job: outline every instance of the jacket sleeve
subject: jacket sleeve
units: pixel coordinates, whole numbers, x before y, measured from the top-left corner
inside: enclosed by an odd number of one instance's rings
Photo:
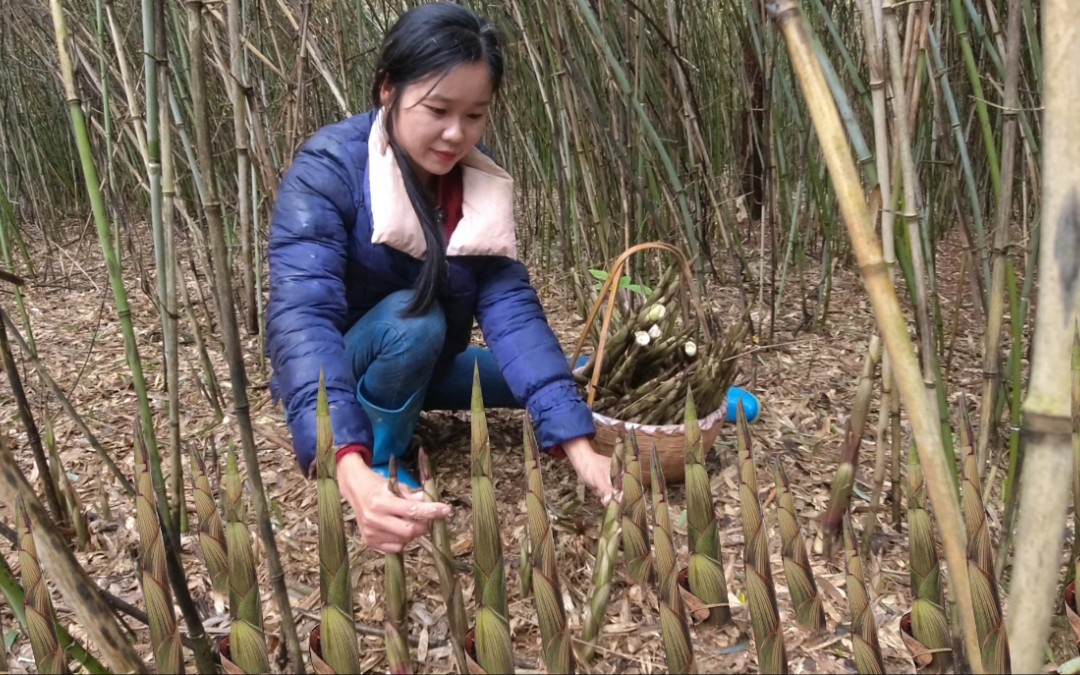
[[[272,217],[268,247],[270,286],[267,322],[268,348],[278,393],[283,401],[297,459],[305,477],[316,454],[316,408],[320,371],[325,378],[335,444],[359,443],[371,447],[371,424],[355,396],[355,378],[345,352],[343,336],[347,314],[345,282],[348,253],[348,228],[358,215],[362,175],[328,140],[316,136],[300,151],[281,184]]]
[[[491,259],[480,277],[476,315],[483,334],[514,396],[523,403],[533,420],[539,445],[546,450],[576,438],[595,436],[595,427],[591,411],[579,393],[564,352],[549,325],[538,297],[529,280],[528,272],[523,264],[509,258],[497,257]]]

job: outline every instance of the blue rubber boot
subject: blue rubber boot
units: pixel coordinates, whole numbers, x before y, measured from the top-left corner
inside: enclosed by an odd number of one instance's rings
[[[386,410],[370,403],[362,396],[362,386],[357,386],[357,398],[365,410],[371,422],[374,438],[372,469],[381,475],[389,478],[389,462],[391,457],[398,457],[397,478],[399,483],[415,490],[420,488],[418,482],[402,464],[400,460],[410,447],[413,433],[424,401],[425,390],[416,391],[405,404],[397,410]]]
[[[741,400],[747,421],[752,422],[756,420],[760,412],[760,403],[757,397],[745,390],[732,386],[727,393],[727,400],[726,421],[736,423],[738,404]]]

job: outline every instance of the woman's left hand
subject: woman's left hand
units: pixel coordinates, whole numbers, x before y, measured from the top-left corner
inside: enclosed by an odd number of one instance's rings
[[[604,505],[608,504],[615,495],[610,473],[611,467],[611,458],[598,453],[587,438],[581,437],[562,444],[564,451],[574,468],[581,482],[596,493]]]

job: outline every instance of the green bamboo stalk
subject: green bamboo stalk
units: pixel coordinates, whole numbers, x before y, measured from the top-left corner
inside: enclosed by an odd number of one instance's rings
[[[385,554],[384,578],[386,599],[385,626],[385,644],[390,673],[397,675],[412,673],[411,657],[409,653],[408,636],[407,609],[408,592],[405,574],[404,557],[402,553]],[[389,489],[392,494],[399,495],[396,457],[391,457],[389,467]],[[329,427],[329,412],[327,406],[326,411],[325,425]],[[332,456],[332,449],[325,451]]]
[[[321,371],[316,412],[317,438],[317,452],[316,456],[319,535],[321,622],[321,638],[322,658],[336,673],[356,673],[360,671],[358,646],[354,624],[353,601],[341,506],[341,497],[336,478],[335,446],[323,373]]]
[[[967,409],[966,398],[961,399],[961,423],[960,428],[964,479],[962,497],[968,541],[969,574],[983,660],[988,672],[1001,673],[1009,672],[1009,651],[994,566],[992,546],[983,503],[977,451],[974,445],[974,434]]]
[[[737,408],[737,428],[736,433],[740,467],[740,504],[745,543],[744,554],[747,582],[747,594],[755,645],[757,650],[759,670],[764,673],[788,673],[788,663],[771,570],[767,533],[757,493],[757,482],[753,454],[753,440],[741,401]]]
[[[647,518],[647,507],[642,479],[640,450],[635,431],[630,430],[622,479],[621,524],[623,553],[628,575],[643,588],[651,586],[655,580],[655,572]]]
[[[778,21],[819,138],[841,210],[886,349],[892,360],[896,382],[913,427],[916,445],[926,474],[933,507],[942,524],[941,530],[949,571],[957,597],[966,648],[973,673],[983,673],[966,564],[966,553],[962,535],[963,523],[955,487],[941,434],[941,420],[929,403],[907,327],[888,269],[884,263],[849,146],[819,67],[812,55],[807,27],[794,0],[778,0],[768,8]]]
[[[23,586],[26,590],[24,598],[25,627],[39,673],[69,673],[67,660],[58,639],[53,608],[48,587],[43,577],[37,556],[30,518],[20,494],[15,503],[17,520],[16,527],[19,534],[19,562]]]
[[[991,287],[988,294],[989,303],[984,344],[983,362],[984,384],[981,402],[977,453],[981,475],[985,473],[989,459],[997,412],[996,398],[1002,382],[1000,368],[1001,359],[1000,348],[1004,309],[1006,262],[1009,237],[1008,230],[1013,218],[1012,205],[1014,168],[1016,159],[1017,109],[1019,102],[1020,29],[1021,11],[1019,0],[1009,0],[1007,33],[1008,47],[1004,99],[1004,125],[1002,147],[1001,187],[995,222]],[[1013,314],[1011,321],[1022,321],[1023,317]],[[1013,382],[1012,387],[1020,387],[1020,382]]]
[[[442,593],[447,605],[447,617],[450,629],[450,638],[459,672],[464,673],[469,672],[464,644],[468,628],[468,623],[462,591],[457,575],[446,520],[438,519],[431,523],[433,547],[430,551],[434,559]],[[428,456],[421,447],[419,451],[419,466],[423,488],[427,500],[431,502],[441,502],[441,494]]]
[[[570,633],[567,625],[556,561],[553,534],[548,516],[538,450],[533,428],[527,416],[523,418],[523,428],[527,490],[526,496],[528,541],[530,548],[529,564],[532,570],[531,574],[533,597],[541,633],[544,662],[549,673],[575,673],[575,668]]]
[[[697,673],[697,669],[686,615],[679,588],[677,559],[672,536],[672,526],[668,504],[666,483],[656,446],[652,446],[650,461],[650,478],[655,524],[654,539],[661,631],[668,668],[670,673]]]
[[[151,643],[158,671],[165,673],[184,673],[184,664],[180,638],[173,607],[161,530],[157,515],[158,506],[156,502],[149,467],[149,456],[140,434],[139,421],[136,416],[134,423],[135,482],[137,487],[136,506],[136,523],[139,536],[139,562],[140,580],[149,621]]]
[[[590,663],[595,654],[596,641],[606,618],[607,609],[611,599],[614,571],[620,540],[620,507],[617,500],[612,499],[605,508],[598,540],[592,578],[592,592],[589,598],[588,607],[581,636],[578,657],[583,663]],[[626,445],[620,438],[613,449],[611,461],[611,474],[613,484],[618,491]]]
[[[205,192],[202,204],[206,218],[220,325],[228,364],[236,419],[259,533],[265,555],[275,603],[281,618],[281,627],[292,670],[303,671],[303,658],[285,582],[285,575],[275,537],[268,503],[260,471],[260,459],[254,437],[247,391],[247,375],[236,317],[222,210],[214,180],[214,154],[211,141],[208,98],[204,72],[206,65],[202,5],[199,0],[186,0],[190,59],[190,76],[198,163],[205,182]]]
[[[269,662],[262,624],[262,612],[257,575],[250,534],[246,522],[246,508],[235,450],[230,446],[227,456],[226,474],[223,483],[226,499],[226,532],[229,567],[230,645],[231,660],[246,673],[269,673]]]
[[[687,496],[687,526],[689,557],[688,569],[690,590],[705,603],[711,607],[709,622],[716,626],[726,625],[731,618],[726,582],[722,562],[722,553],[709,476],[704,463],[704,448],[692,392],[688,391],[685,407],[685,481]]]
[[[859,673],[884,674],[885,670],[878,639],[878,633],[865,580],[857,542],[850,518],[846,515],[843,521],[843,534],[847,580],[847,597],[852,619],[851,636],[856,667]]]
[[[995,199],[999,198],[1001,189],[1000,166],[994,136],[982,83],[982,76],[975,58],[967,26],[962,0],[951,0],[950,4],[955,27],[955,35],[959,40],[964,62],[972,89],[972,96],[974,100],[982,134],[993,191]]]
[[[806,545],[798,519],[794,501],[787,476],[780,458],[776,457],[774,461],[774,479],[777,492],[778,520],[782,543],[781,551],[785,575],[798,623],[804,628],[813,632],[823,631],[825,627],[825,617],[822,600],[818,592]]]
[[[474,366],[474,375],[471,408],[471,437],[474,546],[474,573],[479,610],[476,619],[476,651],[478,664],[489,673],[514,673],[512,640],[509,627],[501,537],[492,474],[491,449],[478,369]]]
[[[928,509],[923,476],[917,453],[912,447],[908,454],[908,481],[909,504],[908,512],[910,557],[910,575],[913,600],[911,615],[912,637],[933,653],[932,662],[921,671],[929,673],[945,672],[952,669],[951,640],[943,602],[940,577],[940,568],[934,540],[933,523]]]
[[[125,355],[132,377],[139,405],[139,412],[150,460],[150,466],[158,502],[163,505],[168,504],[155,435],[149,400],[121,268],[115,249],[110,244],[110,230],[90,142],[89,134],[80,99],[76,91],[73,66],[67,50],[68,36],[66,21],[60,0],[50,0],[57,49],[72,128],[79,151],[85,185],[91,206],[125,343]],[[163,508],[163,515],[166,530],[173,531],[173,524],[168,508]]]
[[[228,592],[229,576],[229,568],[225,528],[215,502],[207,474],[204,460],[193,445],[190,451],[190,464],[193,474],[194,503],[198,522],[198,536],[199,546],[214,590],[220,593]]]

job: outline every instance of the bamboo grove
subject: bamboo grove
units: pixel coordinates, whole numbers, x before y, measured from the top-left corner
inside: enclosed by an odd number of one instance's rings
[[[497,21],[507,41],[511,75],[498,102],[489,144],[518,181],[524,257],[558,276],[584,313],[593,299],[592,276],[639,242],[664,241],[685,252],[699,292],[712,283],[735,289],[754,345],[774,340],[777,315],[797,310],[809,329],[825,331],[838,315],[831,294],[839,269],[858,268],[877,323],[866,344],[861,376],[842,396],[850,412],[827,510],[815,524],[845,579],[852,663],[861,672],[883,671],[867,559],[882,524],[906,528],[911,591],[900,629],[918,670],[1031,671],[1043,668],[1060,571],[1073,580],[1080,560],[1075,536],[1065,569],[1058,570],[1070,497],[1080,501],[1080,389],[1077,191],[1080,187],[1080,126],[1070,108],[1080,92],[1080,68],[1068,56],[1078,34],[1068,0],[776,0],[472,1]],[[266,230],[279,178],[302,141],[321,125],[367,108],[372,64],[381,35],[405,2],[378,0],[7,0],[0,12],[0,352],[21,423],[18,463],[0,437],[0,492],[19,564],[0,559],[0,586],[41,670],[146,671],[102,595],[77,591],[95,586],[51,525],[71,526],[74,547],[86,546],[85,510],[59,461],[48,406],[70,417],[135,512],[140,536],[137,577],[146,605],[123,610],[149,627],[155,669],[252,672],[271,668],[259,607],[272,603],[280,617],[285,670],[343,672],[357,669],[348,558],[326,429],[319,428],[320,627],[311,637],[297,633],[258,461],[248,390],[265,379]],[[762,672],[788,669],[781,614],[794,615],[801,631],[818,632],[826,622],[785,465],[738,426],[738,495],[721,494],[706,470],[711,449],[687,433],[685,559],[670,511],[675,501],[651,446],[632,435],[621,440],[613,463],[623,499],[603,511],[583,626],[570,626],[537,454],[526,422],[523,441],[528,530],[518,543],[501,539],[490,475],[491,450],[478,388],[472,413],[473,597],[465,602],[446,526],[435,527],[427,553],[439,577],[457,669],[507,672],[515,668],[503,554],[520,543],[522,579],[539,622],[544,666],[553,672],[592,667],[615,590],[634,586],[651,594],[670,671],[695,671],[694,645],[733,619],[724,560],[739,558],[757,663]],[[108,272],[111,309],[119,319],[135,423],[120,444],[83,416],[40,359],[27,292],[72,240],[93,241]],[[960,241],[960,292],[972,301],[982,380],[968,391],[956,384],[960,317],[942,304],[939,244]],[[230,635],[213,646],[184,578],[180,537],[194,531],[211,585],[227,598]],[[398,557],[386,556],[386,666],[395,673],[414,668],[406,608],[409,571]],[[202,405],[236,428],[235,445],[221,454],[191,445],[178,392],[181,379],[196,381]],[[150,296],[161,329],[150,351],[139,344],[129,294]],[[42,577],[53,583],[96,648],[89,651],[57,617]],[[715,503],[739,503],[742,549],[721,540]],[[672,280],[657,266],[634,258],[624,273],[663,292]],[[680,390],[672,393],[692,430],[698,412]],[[424,492],[438,500],[438,480],[424,456]],[[865,509],[852,506],[859,480],[872,488]],[[771,514],[762,500],[769,474],[776,494]],[[115,453],[135,457],[136,474],[126,475]],[[781,569],[793,604],[777,601]],[[256,342],[255,359],[243,359],[244,340]],[[255,549],[270,581],[260,588]],[[694,390],[700,400],[715,401],[718,391]],[[213,364],[224,353],[227,382]]]

